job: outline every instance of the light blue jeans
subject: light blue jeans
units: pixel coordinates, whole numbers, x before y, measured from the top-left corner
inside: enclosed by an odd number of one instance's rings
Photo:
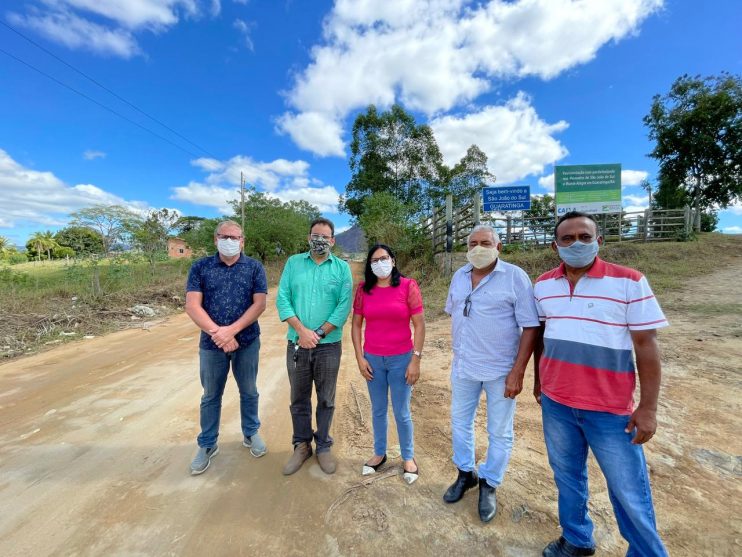
[[[589,448],[593,453],[605,477],[611,501],[620,532],[629,544],[627,557],[639,557],[668,556],[657,531],[646,463],[642,447],[631,443],[634,433],[625,433],[630,416],[576,409],[557,403],[542,394],[542,410],[543,426],[549,461],[553,470],[558,493],[559,520],[565,539],[578,547],[594,547],[593,524],[588,513],[588,478],[586,462]]]
[[[396,422],[402,460],[412,460],[414,456],[414,430],[411,416],[410,405],[412,387],[406,383],[405,375],[412,356],[412,351],[404,354],[391,356],[380,356],[364,353],[364,356],[369,363],[373,371],[373,379],[367,382],[372,408],[372,418],[374,433],[374,454],[381,456],[387,453],[387,434],[388,422],[387,418],[388,400],[388,393],[391,392],[392,406]]]
[[[260,424],[258,417],[258,402],[259,396],[256,383],[257,377],[260,339],[258,337],[247,346],[227,354],[221,350],[212,350],[200,349],[200,377],[203,388],[200,410],[200,418],[201,432],[197,439],[199,447],[214,447],[217,442],[222,404],[222,398],[231,362],[232,372],[239,390],[242,433],[246,437],[250,437],[258,431]]]
[[[509,461],[513,444],[513,421],[516,405],[514,399],[504,397],[505,376],[489,381],[476,381],[452,376],[451,381],[452,394],[451,407],[451,419],[453,450],[453,462],[461,471],[472,471],[475,467],[475,442],[474,421],[482,391],[486,392],[488,444],[486,460],[479,466],[478,473],[480,478],[484,478],[490,486],[497,487],[502,483]]]

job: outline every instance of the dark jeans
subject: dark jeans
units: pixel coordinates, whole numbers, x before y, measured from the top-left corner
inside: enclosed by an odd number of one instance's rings
[[[329,433],[334,411],[336,386],[341,354],[341,342],[321,344],[312,349],[297,348],[295,344],[289,341],[286,355],[287,367],[291,390],[291,401],[290,408],[293,425],[293,445],[304,442],[310,443],[314,438],[317,452],[329,451],[334,441]],[[312,428],[311,405],[312,387],[314,381],[317,398],[316,419],[316,432]]]
[[[200,407],[200,416],[201,432],[197,439],[199,447],[214,447],[217,442],[222,404],[222,398],[231,363],[232,372],[239,390],[242,433],[246,437],[250,437],[258,431],[260,424],[258,417],[258,404],[259,396],[256,383],[258,367],[260,340],[257,338],[247,346],[227,354],[221,350],[200,349],[200,378],[204,390]]]

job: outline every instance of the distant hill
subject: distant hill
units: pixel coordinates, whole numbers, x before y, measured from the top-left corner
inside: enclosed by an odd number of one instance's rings
[[[355,225],[347,230],[336,235],[336,245],[346,253],[364,253],[367,249],[367,244],[365,236],[362,230],[358,225]]]

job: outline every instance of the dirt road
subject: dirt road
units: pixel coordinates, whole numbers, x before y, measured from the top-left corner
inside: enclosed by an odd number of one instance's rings
[[[268,310],[261,320],[260,411],[269,454],[257,460],[241,444],[236,387],[230,381],[225,396],[219,453],[206,473],[193,478],[188,471],[198,429],[197,330],[183,314],[147,330],[131,330],[68,345],[0,366],[0,556],[86,555],[438,555],[448,553],[475,555],[536,556],[547,541],[557,535],[556,494],[545,454],[537,405],[526,391],[520,398],[516,424],[516,445],[505,482],[498,491],[499,513],[490,525],[482,525],[476,515],[476,492],[448,507],[440,497],[455,474],[450,459],[450,429],[448,424],[450,345],[447,319],[430,323],[421,380],[413,395],[417,455],[422,477],[413,487],[402,484],[398,457],[372,485],[360,486],[359,468],[371,453],[370,406],[365,385],[355,366],[346,327],[346,349],[340,375],[334,433],[340,464],[335,476],[324,476],[314,459],[292,478],[280,475],[289,453],[291,432],[284,354],[284,325],[278,321],[270,293]],[[742,554],[742,449],[739,394],[742,375],[742,325],[738,313],[742,264],[738,264],[662,301],[674,326],[661,333],[665,374],[658,435],[647,447],[661,533],[672,555],[730,556]],[[626,550],[612,516],[604,483],[591,462],[592,511],[600,555],[622,555]],[[482,412],[476,422],[479,440],[486,440]]]

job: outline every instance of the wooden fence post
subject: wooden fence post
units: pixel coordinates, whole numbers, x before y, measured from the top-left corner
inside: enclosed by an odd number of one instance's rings
[[[691,215],[690,208],[687,204],[684,208],[684,224],[683,233],[686,238],[690,235],[691,231],[690,229],[692,220]]]
[[[453,214],[452,195],[450,194],[446,196],[445,214],[446,224],[445,262],[445,272],[450,275],[452,272],[452,260],[453,238]]]
[[[480,212],[481,192],[477,192],[472,198],[473,216],[474,226],[480,225]]]
[[[644,211],[644,221],[643,240],[645,243],[648,239],[649,235],[649,224],[651,216],[651,210],[652,209],[648,208]]]
[[[509,212],[506,216],[506,244],[510,244],[510,242],[512,231],[512,217],[510,213]]]

